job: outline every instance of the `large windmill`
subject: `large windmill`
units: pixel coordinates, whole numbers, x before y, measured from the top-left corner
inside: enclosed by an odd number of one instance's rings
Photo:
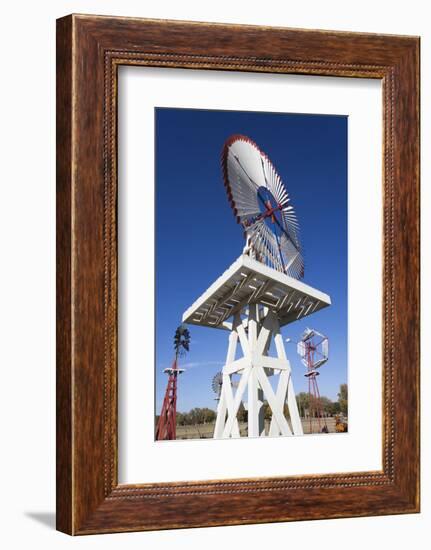
[[[304,272],[298,223],[289,195],[270,160],[249,137],[235,134],[226,141],[222,154],[222,168],[227,195],[237,221],[243,228],[246,242],[242,255],[209,287],[183,315],[183,322],[230,331],[226,362],[222,372],[222,380],[214,438],[240,437],[237,414],[244,401],[248,412],[248,437],[266,436],[262,403],[267,400],[272,413],[268,435],[303,434],[293,387],[290,363],[286,355],[280,328],[328,306],[331,302],[328,295],[301,282]],[[237,388],[233,385],[231,377],[236,374],[240,376]],[[276,351],[275,357],[270,355],[272,341]],[[238,345],[242,350],[242,356],[237,358]],[[289,412],[288,419],[285,414],[285,402]],[[275,383],[271,384],[270,379],[276,377]]]

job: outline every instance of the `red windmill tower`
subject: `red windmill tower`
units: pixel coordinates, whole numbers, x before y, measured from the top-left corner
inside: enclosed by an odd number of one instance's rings
[[[180,325],[176,330],[174,340],[175,357],[172,366],[163,370],[169,375],[167,386],[160,416],[157,424],[155,436],[156,440],[176,440],[176,412],[177,390],[177,382],[178,376],[185,370],[178,367],[178,361],[179,357],[185,354],[189,350],[190,340],[190,334],[188,330],[184,325]]]
[[[310,433],[313,433],[312,419],[317,417],[318,431],[328,433],[328,428],[323,413],[319,389],[316,377],[320,374],[318,370],[328,359],[328,355],[329,347],[328,338],[315,330],[307,328],[302,335],[300,340],[297,345],[297,350],[302,362],[307,369],[305,376],[308,380],[309,408]]]

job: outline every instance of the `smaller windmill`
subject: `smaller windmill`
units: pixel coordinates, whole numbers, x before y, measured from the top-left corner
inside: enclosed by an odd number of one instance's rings
[[[219,402],[223,384],[223,377],[222,372],[217,372],[215,376],[214,376],[212,380],[211,387],[215,395],[216,395],[215,400]]]
[[[301,358],[301,362],[306,366],[307,370],[304,376],[308,379],[309,411],[310,433],[313,433],[312,419],[317,417],[318,429],[319,432],[328,432],[328,428],[323,414],[320,394],[316,377],[320,374],[318,370],[328,359],[329,345],[328,338],[314,329],[307,328],[303,333],[297,345],[297,351]]]
[[[215,399],[217,402],[220,400],[223,384],[223,373],[220,371],[215,374],[212,380],[211,387],[216,396]],[[238,384],[237,382],[231,381],[231,387],[233,388],[237,388]]]
[[[156,440],[176,440],[176,412],[177,390],[177,377],[185,370],[178,367],[178,363],[179,357],[184,355],[189,351],[190,343],[190,335],[189,331],[184,325],[180,325],[176,330],[174,337],[174,343],[175,357],[171,368],[166,368],[163,372],[169,375],[167,386],[160,416],[157,424],[155,436]]]

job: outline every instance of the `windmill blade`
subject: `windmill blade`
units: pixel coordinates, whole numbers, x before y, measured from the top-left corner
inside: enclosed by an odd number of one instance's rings
[[[281,239],[281,246],[284,256],[289,259],[285,265],[285,270],[287,274],[295,278],[301,278],[304,268],[303,258],[299,251],[294,245],[290,239],[283,235]]]
[[[244,228],[246,236],[256,259],[277,270],[299,279],[304,275],[304,264],[302,256],[298,221],[288,193],[281,179],[270,160],[250,138],[240,135],[233,135],[226,141],[222,154],[222,168],[227,195],[237,221]]]

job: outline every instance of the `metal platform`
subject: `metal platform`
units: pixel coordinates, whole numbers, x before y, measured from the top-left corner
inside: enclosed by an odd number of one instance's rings
[[[268,307],[276,313],[281,326],[298,320],[331,304],[331,300],[328,295],[259,262],[246,255],[241,255],[183,314],[182,321],[186,323],[230,330],[232,325],[227,321],[231,316],[240,311],[249,303],[258,303]]]

